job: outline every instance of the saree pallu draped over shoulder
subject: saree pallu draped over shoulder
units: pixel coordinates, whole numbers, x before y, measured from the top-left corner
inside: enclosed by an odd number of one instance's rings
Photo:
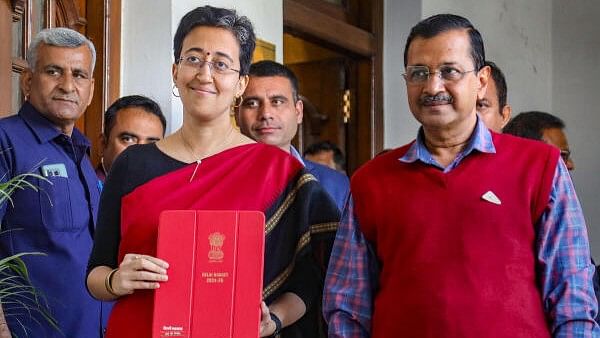
[[[323,280],[339,217],[335,204],[324,191],[313,176],[307,173],[300,162],[288,154],[275,147],[258,144],[251,144],[230,149],[203,160],[197,168],[195,163],[155,178],[139,186],[122,198],[121,217],[121,235],[118,258],[119,264],[128,252],[155,256],[159,214],[165,210],[256,210],[264,212],[267,220],[266,233],[264,285],[263,296],[268,304],[284,292],[294,292],[294,286],[306,282],[297,280],[300,274],[307,282],[321,288],[301,296],[309,297],[307,314],[296,324],[282,331],[282,337],[315,337],[315,333],[322,330],[319,311]],[[119,299],[114,307],[110,318],[106,337],[151,337],[153,298],[153,290],[140,290]]]

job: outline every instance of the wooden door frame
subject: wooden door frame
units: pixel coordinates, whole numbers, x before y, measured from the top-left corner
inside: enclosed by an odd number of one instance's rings
[[[10,53],[0,54],[0,83],[0,109],[0,113],[9,112],[12,108],[12,98],[11,94],[12,90],[12,62],[11,57],[12,51],[12,12],[13,14],[12,3],[10,0],[0,0],[0,32],[11,32],[8,36],[0,40],[0,51],[11,51]],[[7,83],[3,83],[6,78]]]
[[[349,127],[356,137],[348,141],[349,148],[356,151],[347,151],[349,169],[352,173],[357,167],[369,160],[383,149],[384,136],[383,131],[383,0],[360,1],[365,7],[361,9],[362,16],[358,18],[357,25],[348,23],[347,15],[333,6],[322,1],[312,0],[304,0],[300,2],[292,0],[283,0],[283,22],[285,31],[351,54],[357,58],[356,111],[351,118]]]
[[[87,36],[94,43],[97,55],[94,73],[95,85],[92,101],[85,114],[88,118],[84,119],[85,124],[83,128],[92,145],[90,158],[95,166],[100,162],[100,136],[103,130],[103,115],[110,104],[120,97],[120,64],[121,42],[121,0],[106,0],[102,1],[88,0],[86,9],[87,17]]]

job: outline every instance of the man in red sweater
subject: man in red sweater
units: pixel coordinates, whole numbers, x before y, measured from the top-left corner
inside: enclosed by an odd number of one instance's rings
[[[466,18],[445,14],[430,17],[414,26],[407,40],[404,57],[406,83],[410,110],[421,125],[416,141],[377,157],[358,170],[351,180],[351,198],[347,204],[330,261],[324,296],[324,315],[329,324],[329,337],[419,337],[472,338],[487,337],[599,337],[600,329],[593,319],[598,309],[592,286],[593,266],[591,262],[585,222],[566,167],[557,149],[542,143],[490,132],[476,113],[476,101],[484,96],[491,70],[485,63],[483,38]]]

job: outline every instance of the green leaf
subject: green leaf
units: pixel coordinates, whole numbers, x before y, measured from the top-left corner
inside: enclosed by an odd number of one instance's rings
[[[32,317],[34,312],[40,314],[44,321],[59,332],[60,330],[56,321],[51,314],[46,299],[31,283],[26,265],[23,259],[24,256],[41,255],[46,255],[40,252],[24,252],[0,259],[0,302],[4,311],[5,317],[13,317],[25,313]],[[39,188],[30,181],[36,179],[52,183],[42,176],[31,172],[18,175],[4,182],[6,176],[0,177],[0,207],[4,203],[9,203],[14,206],[11,196],[17,191],[27,189],[31,189],[39,192]],[[24,326],[17,317],[16,321],[19,325]],[[31,170],[34,172],[41,163]],[[36,322],[38,320],[33,317]]]

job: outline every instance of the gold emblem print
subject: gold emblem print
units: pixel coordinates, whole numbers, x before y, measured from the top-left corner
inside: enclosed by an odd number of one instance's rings
[[[222,247],[224,243],[225,238],[224,234],[217,232],[209,234],[208,238],[210,246],[210,249],[208,253],[209,262],[222,262],[224,256],[224,252],[222,251]]]

